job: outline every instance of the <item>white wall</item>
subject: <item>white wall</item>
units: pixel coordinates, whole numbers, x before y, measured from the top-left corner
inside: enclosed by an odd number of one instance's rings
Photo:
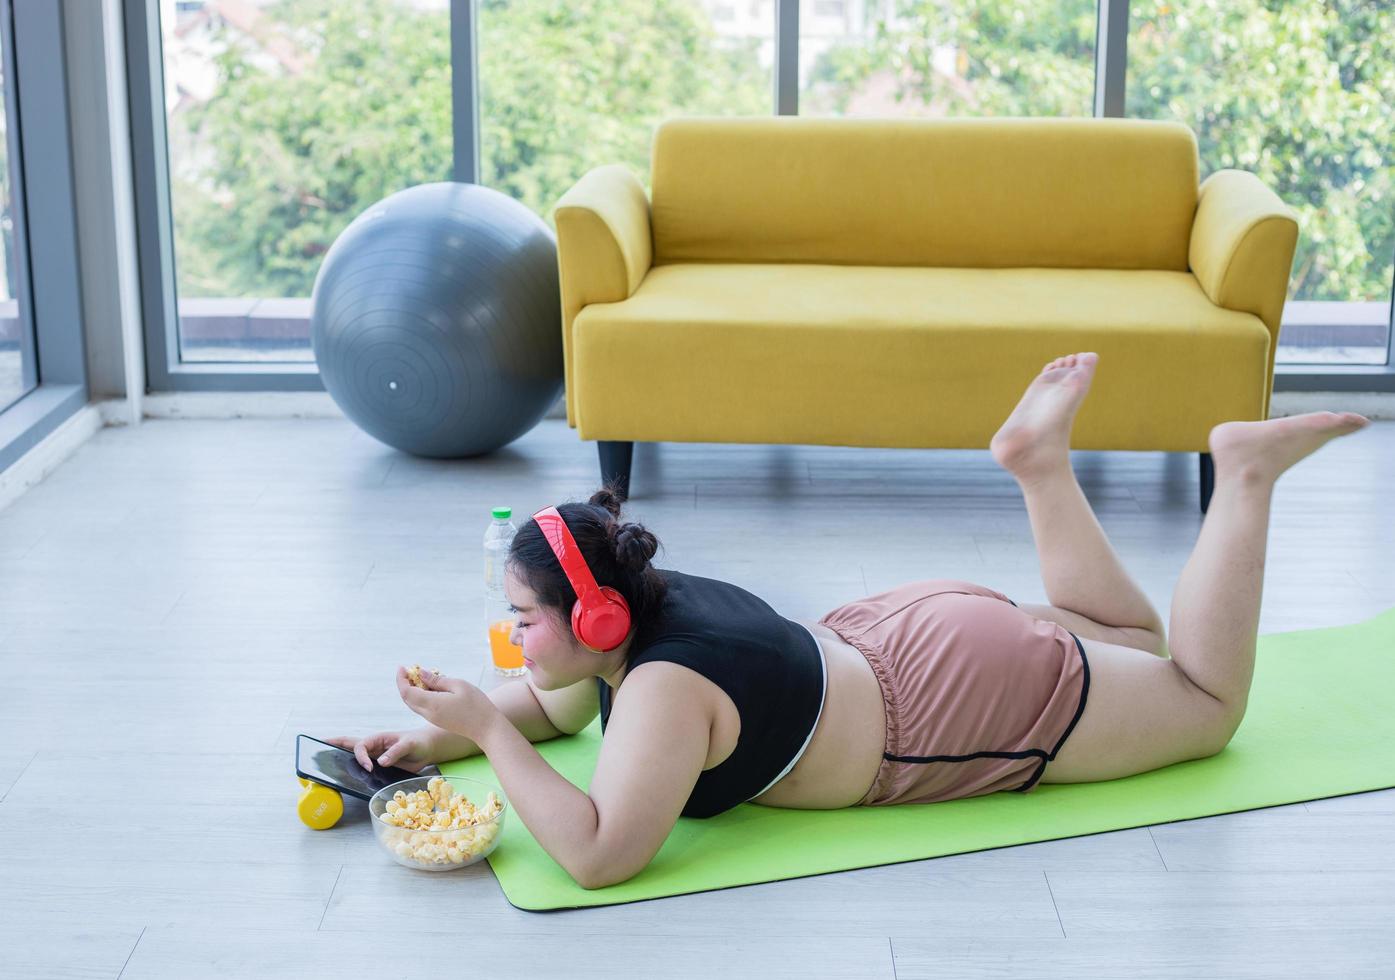
[[[125,81],[125,63],[120,0],[63,0],[63,8],[78,216],[78,235],[89,380],[93,401],[135,394],[129,401],[129,420],[137,423],[145,384],[135,245],[130,146]]]

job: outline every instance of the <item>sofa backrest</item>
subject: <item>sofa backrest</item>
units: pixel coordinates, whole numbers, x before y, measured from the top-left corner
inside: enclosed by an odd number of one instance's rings
[[[1180,123],[1109,119],[832,119],[791,117],[674,119],[661,124],[654,137],[652,167],[652,220],[655,264],[698,261],[969,267],[1042,267],[1187,270],[1189,238],[1198,196],[1197,147],[1192,131]]]

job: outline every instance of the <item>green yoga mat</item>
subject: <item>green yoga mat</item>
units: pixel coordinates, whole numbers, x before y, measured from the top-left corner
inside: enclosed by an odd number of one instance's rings
[[[1259,638],[1256,670],[1246,717],[1229,746],[1218,755],[1103,783],[1040,784],[1027,795],[1007,792],[931,804],[810,811],[778,809],[745,804],[709,820],[681,819],[649,866],[629,881],[591,892],[578,887],[511,812],[490,863],[508,900],[519,909],[540,910],[613,904],[1089,834],[1395,787],[1395,764],[1389,752],[1395,738],[1395,614],[1395,607],[1370,620],[1349,626],[1267,635]],[[578,787],[588,787],[600,743],[599,721],[578,735],[538,744],[549,763]],[[441,764],[443,773],[498,782],[484,757]]]

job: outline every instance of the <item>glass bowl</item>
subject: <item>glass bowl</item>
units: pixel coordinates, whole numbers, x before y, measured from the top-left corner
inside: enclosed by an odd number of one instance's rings
[[[394,861],[408,868],[430,871],[449,871],[475,864],[487,857],[498,844],[507,805],[501,791],[488,783],[463,777],[433,775],[415,777],[394,783],[378,791],[369,801],[369,810],[376,838]],[[497,813],[477,823],[452,829],[436,825],[450,822],[437,817],[450,812],[441,806],[454,795],[462,796],[477,808],[487,807],[492,793],[500,803]],[[430,826],[396,826],[387,817],[399,818],[389,810],[388,803],[397,804],[392,808],[407,821],[420,823],[424,814],[431,813]],[[429,801],[416,795],[423,791],[430,793],[436,784],[435,794]],[[415,813],[406,808],[414,802],[416,806]]]

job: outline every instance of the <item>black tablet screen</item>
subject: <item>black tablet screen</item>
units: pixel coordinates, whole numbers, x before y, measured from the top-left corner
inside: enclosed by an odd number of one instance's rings
[[[379,790],[400,780],[413,778],[419,775],[394,766],[383,767],[375,765],[372,771],[365,770],[351,752],[300,733],[297,739],[297,771],[302,776],[335,788],[356,797],[367,800]]]

